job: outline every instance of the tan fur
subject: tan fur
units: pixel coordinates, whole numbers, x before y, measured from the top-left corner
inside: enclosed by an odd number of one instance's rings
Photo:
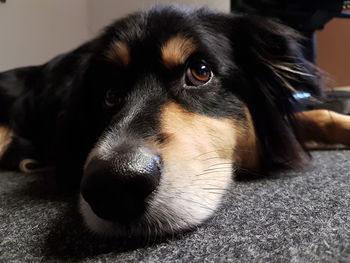
[[[168,138],[169,142],[165,150],[170,153],[173,152],[179,154],[178,158],[183,159],[185,154],[188,157],[195,158],[202,154],[213,152],[220,158],[232,159],[233,151],[236,143],[237,131],[235,123],[232,119],[226,118],[219,118],[217,119],[189,112],[177,104],[173,103],[169,103],[163,108],[161,130]]]
[[[11,130],[6,127],[2,126],[0,126],[0,159],[6,151],[8,147],[11,142],[11,139],[13,134]]]
[[[255,132],[253,123],[248,108],[245,109],[247,123],[242,123],[228,119],[214,119],[204,116],[190,113],[173,103],[166,106],[163,112],[163,132],[169,136],[171,142],[166,149],[165,155],[174,152],[179,152],[178,159],[188,158],[192,158],[198,154],[210,152],[214,152],[218,158],[231,159],[233,163],[237,163],[242,168],[257,171],[260,169],[260,161],[258,141]],[[316,142],[328,144],[342,144],[350,146],[350,116],[344,115],[334,112],[326,110],[313,110],[299,113],[295,115],[299,124],[299,128],[298,132],[305,142]]]
[[[337,113],[332,111],[326,110],[313,110],[302,112],[295,115],[298,121],[299,125],[298,133],[300,134],[305,142],[318,142],[328,144],[342,144],[350,146],[350,116],[345,115]]]
[[[196,47],[192,40],[190,38],[179,35],[176,36],[170,39],[162,46],[161,51],[163,64],[168,68],[172,68],[185,63],[189,56],[195,51]]]
[[[237,144],[235,149],[235,153],[240,163],[241,168],[248,169],[254,171],[258,171],[260,168],[260,159],[258,145],[258,141],[256,136],[252,119],[248,109],[245,107],[245,113],[247,122],[244,126],[240,126],[239,132],[237,138]]]
[[[177,226],[181,225],[185,226],[196,224],[202,222],[204,217],[206,219],[219,204],[222,197],[230,185],[233,173],[236,167],[233,153],[236,143],[236,125],[235,121],[229,118],[213,118],[195,113],[191,113],[175,103],[169,103],[163,107],[161,117],[161,131],[167,138],[158,148],[159,154],[162,158],[163,165],[162,178],[161,182],[154,197],[155,201],[150,204],[149,210],[158,215],[167,212],[176,217],[175,220]],[[198,204],[194,209],[194,204]]]
[[[307,146],[311,143],[315,142],[327,145],[334,144],[341,144],[350,146],[350,116],[341,114],[327,110],[313,110],[309,111],[306,111],[295,114],[297,120],[298,126],[297,132]],[[258,171],[260,167],[260,161],[258,141],[256,137],[252,120],[250,115],[248,109],[245,109],[247,120],[246,127],[238,126],[239,130],[237,137],[237,141],[235,153],[236,157],[241,163],[241,167],[251,170]]]
[[[236,121],[228,118],[216,119],[188,112],[175,103],[170,103],[163,109],[162,124],[162,132],[169,137],[170,143],[166,146],[162,155],[178,153],[178,160],[190,160],[190,158],[202,157],[210,162],[210,157],[216,162],[215,158],[230,160],[235,165],[236,164],[241,167],[256,171],[259,170],[260,162],[257,141],[252,120],[248,109],[245,109],[247,122]]]
[[[130,52],[129,48],[126,44],[122,42],[117,41],[113,43],[105,54],[108,59],[119,64],[123,66],[125,66],[129,65],[130,61]]]

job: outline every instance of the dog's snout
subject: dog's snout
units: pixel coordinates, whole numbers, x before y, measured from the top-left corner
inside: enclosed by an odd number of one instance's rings
[[[114,156],[111,160],[103,160],[96,158],[90,160],[86,167],[84,176],[81,185],[81,193],[86,202],[88,202],[90,206],[96,215],[104,219],[121,223],[128,223],[138,218],[145,212],[146,206],[146,199],[157,187],[159,183],[161,174],[161,167],[160,158],[154,154],[147,148],[141,147],[142,148],[117,150]]]

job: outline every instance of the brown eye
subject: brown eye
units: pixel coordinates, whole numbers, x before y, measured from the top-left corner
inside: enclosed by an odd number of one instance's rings
[[[186,84],[189,86],[199,86],[204,84],[210,81],[212,77],[212,72],[207,65],[202,62],[197,62],[195,63],[189,64],[189,65],[186,71]]]

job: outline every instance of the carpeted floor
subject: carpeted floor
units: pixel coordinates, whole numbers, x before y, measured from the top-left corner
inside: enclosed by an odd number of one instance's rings
[[[232,188],[232,193],[228,194],[222,206],[213,218],[193,232],[159,242],[150,242],[145,246],[132,245],[130,240],[110,241],[98,239],[86,232],[76,208],[75,196],[64,196],[54,192],[49,181],[43,176],[16,174],[5,172],[0,173],[0,262],[174,262],[350,262],[350,151],[321,151],[314,153],[314,164],[305,172],[290,172],[266,178],[236,181]]]

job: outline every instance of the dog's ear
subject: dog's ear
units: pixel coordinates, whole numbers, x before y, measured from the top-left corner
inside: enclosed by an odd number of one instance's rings
[[[9,110],[13,108],[13,104],[18,97],[22,96],[25,90],[26,90],[34,83],[37,76],[40,71],[40,66],[31,66],[25,67],[17,68],[0,73],[0,123],[9,123],[9,115],[14,113]],[[21,116],[16,116],[16,118],[21,118]]]
[[[292,117],[297,109],[298,102],[293,95],[298,92],[305,91],[318,94],[320,90],[320,74],[316,67],[306,60],[302,54],[300,44],[302,37],[294,30],[271,19],[254,16],[235,16],[231,18],[230,38],[232,45],[234,62],[237,66],[239,72],[237,75],[240,87],[238,94],[247,105],[253,120],[256,132],[260,142],[262,154],[265,160],[269,160],[268,168],[279,166],[288,167],[301,166],[307,156],[296,132],[296,124]]]

